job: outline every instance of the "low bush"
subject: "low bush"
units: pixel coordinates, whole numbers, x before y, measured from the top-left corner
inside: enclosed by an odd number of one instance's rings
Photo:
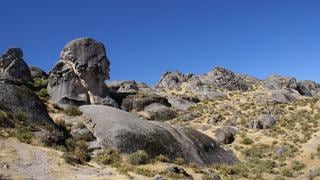
[[[137,165],[143,164],[147,164],[149,162],[150,158],[150,157],[146,152],[142,150],[139,150],[129,155],[129,160],[130,164]]]
[[[90,156],[87,154],[89,153],[88,146],[85,141],[79,140],[81,141],[75,141],[74,139],[70,138],[66,140],[65,144],[68,152],[64,154],[63,158],[67,161],[66,162],[71,164],[78,163],[82,163],[86,162],[90,160]]]
[[[305,168],[306,166],[306,165],[300,162],[295,160],[296,161],[292,161],[291,164],[291,168],[296,171],[299,171]]]
[[[64,110],[64,113],[70,116],[78,116],[82,115],[82,113],[77,106],[71,106],[67,108]]]
[[[121,158],[119,152],[115,150],[111,149],[107,149],[103,151],[98,153],[96,159],[97,162],[102,164],[107,165],[114,164],[121,161]]]
[[[243,140],[241,142],[242,144],[249,145],[254,143],[254,141],[247,137],[243,138]]]
[[[32,134],[33,133],[29,131],[24,129],[20,129],[16,130],[14,135],[19,141],[25,143],[29,143],[27,144],[31,143],[32,139],[35,136]]]

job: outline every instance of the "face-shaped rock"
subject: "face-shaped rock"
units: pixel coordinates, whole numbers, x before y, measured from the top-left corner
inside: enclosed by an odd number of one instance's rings
[[[70,42],[65,46],[60,55],[60,59],[51,72],[48,85],[48,91],[51,96],[51,100],[61,105],[65,104],[70,105],[95,104],[105,104],[109,105],[115,103],[107,97],[107,89],[104,81],[109,79],[109,69],[110,63],[106,56],[104,45],[90,38],[80,38]]]

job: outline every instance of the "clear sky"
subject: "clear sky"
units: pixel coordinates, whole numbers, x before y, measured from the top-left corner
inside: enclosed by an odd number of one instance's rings
[[[0,50],[2,54],[7,47],[17,46],[23,49],[26,62],[48,71],[58,59],[61,50],[68,41],[80,37],[91,37],[105,44],[108,57],[111,62],[111,80],[133,79],[151,84],[155,83],[163,72],[169,70],[178,70],[185,73],[190,72],[200,74],[208,72],[215,66],[223,66],[236,72],[249,74],[262,79],[273,73],[277,73],[296,77],[300,79],[312,79],[320,82],[320,1],[315,0],[156,0],[21,0],[0,0],[0,17],[1,21],[0,34]]]

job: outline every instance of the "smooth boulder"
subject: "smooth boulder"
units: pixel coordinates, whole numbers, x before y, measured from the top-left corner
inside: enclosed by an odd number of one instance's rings
[[[195,130],[184,127],[174,128],[167,124],[155,121],[147,121],[139,118],[135,115],[121,110],[105,106],[97,105],[85,105],[80,107],[81,112],[82,110],[84,116],[88,117],[89,119],[86,125],[96,138],[100,146],[105,147],[112,147],[123,153],[130,153],[135,152],[138,150],[145,150],[149,155],[154,156],[162,154],[167,156],[170,158],[182,158],[188,162],[202,165],[207,164],[233,163],[237,161],[233,154],[224,150],[211,138]]]

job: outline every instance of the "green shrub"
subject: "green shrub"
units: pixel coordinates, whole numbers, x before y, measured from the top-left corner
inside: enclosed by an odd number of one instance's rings
[[[58,104],[54,103],[53,102],[52,107],[57,110],[62,110],[62,109]]]
[[[33,84],[32,84],[35,90],[36,89],[45,88],[46,87],[48,83],[48,79],[42,78],[34,78],[33,80]]]
[[[26,113],[24,112],[18,111],[20,112],[18,112],[13,115],[15,120],[20,121],[26,121],[27,117]]]
[[[33,137],[32,131],[31,133],[30,131],[23,129],[20,129],[16,130],[14,135],[19,141],[25,143],[29,143],[27,144],[31,143],[31,141]]]
[[[169,158],[165,156],[160,154],[161,155],[158,155],[155,159],[156,161],[163,162],[170,162],[170,159]]]
[[[73,140],[75,139],[70,138],[66,140],[65,144],[68,152],[62,157],[65,158],[65,159],[67,163],[71,162],[71,164],[76,163],[81,163],[86,162],[90,160],[90,156],[88,154],[89,151],[86,142],[82,140],[78,141]]]
[[[254,143],[254,141],[247,137],[243,138],[243,140],[241,142],[242,144],[249,145]]]
[[[148,154],[144,151],[143,150],[139,150],[129,155],[129,160],[130,164],[137,165],[143,164],[147,164],[149,162],[150,158]]]
[[[291,168],[296,171],[298,171],[303,169],[307,166],[306,165],[298,161],[292,161],[291,164]]]
[[[96,159],[97,162],[102,164],[107,165],[114,164],[121,161],[121,158],[119,153],[115,150],[109,149],[107,149],[103,151],[98,153]]]
[[[39,91],[35,93],[41,98],[44,98],[45,99],[49,97],[49,96],[48,92],[46,88],[43,88]]]
[[[82,115],[82,113],[77,106],[71,106],[67,108],[64,110],[64,113],[70,116],[78,116]]]
[[[282,170],[282,175],[288,177],[293,177],[293,174],[291,170],[285,168],[285,169]]]

